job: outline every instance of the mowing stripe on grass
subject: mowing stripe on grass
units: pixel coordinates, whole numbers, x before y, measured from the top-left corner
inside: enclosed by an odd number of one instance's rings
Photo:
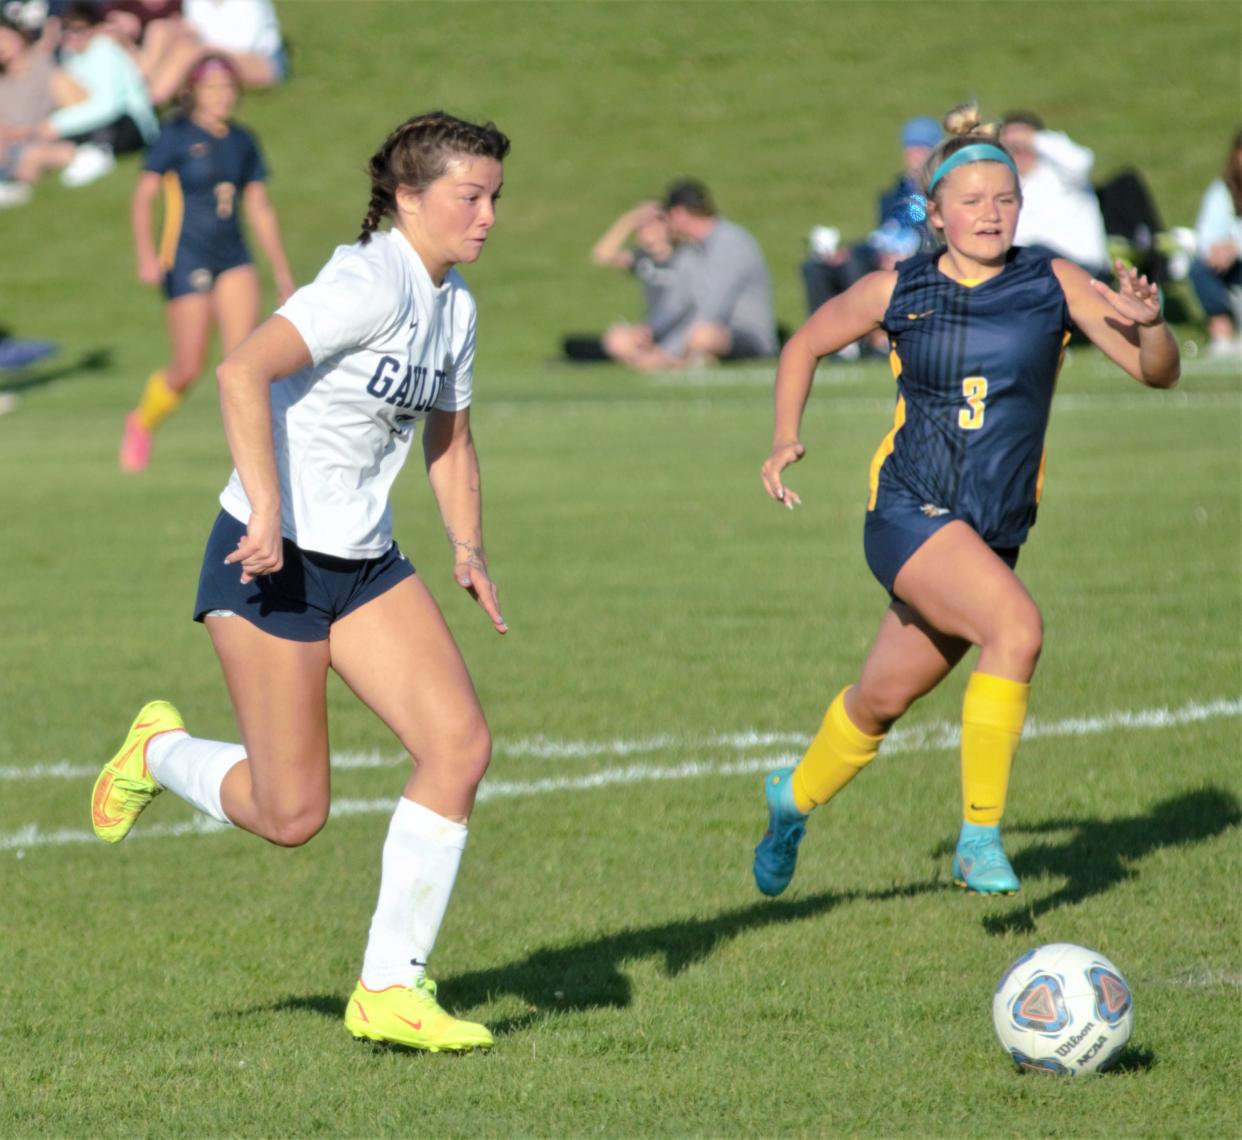
[[[557,776],[524,781],[487,781],[479,788],[478,802],[595,789],[617,785],[754,773],[796,758],[796,753],[765,752],[761,755],[749,755],[726,761],[706,758],[661,767],[637,763],[576,776]],[[520,740],[496,749],[506,755],[575,758],[655,752],[675,747],[712,754],[722,749],[745,750],[795,745],[799,752],[809,738],[792,735],[749,732],[691,740],[664,735],[640,741],[584,742]],[[1206,703],[1190,703],[1178,709],[1159,708],[1048,722],[1029,721],[1024,732],[1025,738],[1099,735],[1112,730],[1159,729],[1242,715],[1242,699],[1221,699]],[[893,731],[885,744],[885,753],[956,749],[960,734],[957,724],[942,723]],[[23,852],[29,848],[90,842],[94,834],[83,829],[44,830],[36,823],[0,835],[0,850]],[[202,816],[176,823],[145,826],[133,836],[145,840],[225,832],[230,829]],[[0,779],[24,779],[41,770],[43,777],[83,777],[95,774],[99,769],[62,763],[26,769],[0,768]],[[396,795],[372,799],[336,799],[332,805],[332,816],[391,813]],[[355,768],[397,765],[401,759],[384,759],[376,753],[334,755],[334,768]]]
[[[1122,388],[1114,393],[1062,393],[1053,400],[1052,413],[1096,409],[1109,410],[1124,408],[1200,411],[1221,408],[1237,408],[1242,402],[1242,393],[1231,391],[1190,392],[1179,390],[1132,391]],[[615,397],[604,395],[591,399],[536,395],[526,398],[498,398],[480,406],[480,414],[505,416],[554,407],[558,415],[582,413],[591,414],[623,408],[628,412],[648,412],[667,416],[668,402],[640,393]],[[837,412],[844,410],[891,411],[895,397],[891,394],[869,391],[874,376],[847,367],[831,373],[827,381],[816,380],[816,386],[836,389],[825,395],[822,406]],[[680,386],[692,388],[744,387],[756,381],[736,378],[731,374],[695,383],[678,379]],[[711,406],[706,392],[701,400],[691,400],[682,407]],[[868,385],[868,393],[846,390]],[[764,384],[772,383],[770,375]]]

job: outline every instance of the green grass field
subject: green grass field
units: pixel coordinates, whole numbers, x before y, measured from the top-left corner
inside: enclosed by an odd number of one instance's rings
[[[303,280],[355,232],[366,203],[364,163],[387,126],[428,105],[494,118],[514,136],[500,227],[471,280],[482,312],[474,423],[484,464],[490,556],[513,632],[502,641],[456,587],[426,481],[413,469],[398,484],[398,534],[450,616],[497,737],[461,878],[432,963],[446,1006],[494,1026],[498,1046],[489,1056],[425,1057],[355,1044],[340,1024],[374,900],[381,843],[405,764],[382,726],[338,684],[331,693],[336,809],[326,831],[303,850],[278,851],[241,834],[192,828],[190,809],[165,796],[115,851],[89,836],[90,783],[144,699],[171,697],[200,736],[236,735],[208,639],[187,617],[203,541],[229,466],[210,380],[161,432],[149,476],[125,479],[114,466],[121,417],[164,349],[159,301],[133,283],[125,214],[133,163],[86,191],[45,184],[30,207],[1,214],[3,323],[19,335],[60,340],[60,356],[6,381],[22,401],[0,424],[0,880],[7,919],[0,943],[0,1136],[1195,1136],[1233,1135],[1239,1116],[1239,823],[1242,819],[1242,402],[1238,375],[1188,358],[1179,390],[1147,393],[1088,349],[1071,352],[1052,419],[1044,510],[1019,567],[1044,612],[1048,636],[1007,814],[1008,845],[1024,889],[1013,899],[962,898],[947,881],[959,804],[954,734],[965,672],[918,705],[865,776],[813,823],[794,887],[776,903],[756,895],[748,868],[763,822],[760,774],[799,752],[835,691],[854,676],[886,600],[865,568],[860,543],[867,460],[891,420],[891,381],[882,367],[824,367],[806,419],[807,460],[789,477],[806,504],[790,515],[763,498],[756,475],[769,437],[769,369],[644,378],[550,363],[559,335],[637,312],[634,285],[588,267],[588,247],[614,213],[682,172],[700,174],[769,252],[785,323],[801,319],[797,264],[809,225],[829,220],[860,234],[893,163],[899,121],[976,94],[988,112],[1028,104],[1095,148],[1102,170],[1139,160],[1169,221],[1188,223],[1236,125],[1241,17],[1235,4],[505,4],[280,3],[298,72],[285,89],[247,99],[239,116],[261,132],[292,263]],[[1120,965],[1135,993],[1137,1028],[1119,1072],[1077,1082],[1018,1074],[991,1035],[991,990],[1006,964],[1029,946],[1060,939],[1096,946]]]

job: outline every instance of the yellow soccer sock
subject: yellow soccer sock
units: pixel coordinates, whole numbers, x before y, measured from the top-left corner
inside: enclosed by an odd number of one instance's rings
[[[970,676],[964,697],[961,754],[963,817],[967,822],[983,825],[997,825],[1003,815],[1012,761],[1018,745],[1026,715],[1030,684],[976,672]]]
[[[851,721],[845,709],[844,697],[848,689],[838,694],[829,707],[819,731],[792,775],[792,792],[794,801],[799,810],[806,813],[832,799],[876,754],[883,737],[865,734]]]
[[[148,379],[136,412],[139,423],[146,431],[152,431],[179,407],[183,399],[183,393],[168,386],[164,372],[156,369]]]

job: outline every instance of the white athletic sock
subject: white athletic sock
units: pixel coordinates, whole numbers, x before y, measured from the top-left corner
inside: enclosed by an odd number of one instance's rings
[[[380,891],[371,924],[360,980],[368,989],[377,990],[396,985],[409,987],[423,975],[449,900],[467,838],[467,826],[447,819],[410,800],[401,797],[393,815],[383,849]]]
[[[222,823],[231,823],[223,809],[220,796],[221,787],[226,774],[234,765],[246,758],[246,750],[242,745],[195,738],[183,732],[167,732],[154,737],[148,745],[146,758],[149,770],[156,780],[200,811]]]

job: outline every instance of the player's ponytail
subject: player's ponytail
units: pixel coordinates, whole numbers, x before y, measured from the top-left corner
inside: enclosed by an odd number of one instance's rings
[[[439,110],[410,118],[392,131],[368,164],[371,187],[370,203],[357,241],[365,245],[385,217],[395,215],[397,188],[403,186],[420,193],[445,173],[451,161],[459,157],[489,157],[502,162],[510,148],[509,139],[490,122],[481,125],[464,121]]]

